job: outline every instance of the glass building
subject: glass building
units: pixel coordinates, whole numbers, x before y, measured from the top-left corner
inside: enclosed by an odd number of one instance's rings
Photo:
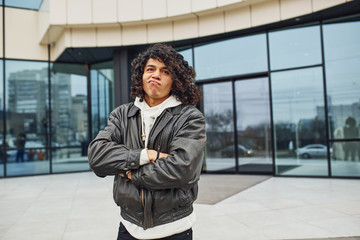
[[[167,39],[165,32],[161,32],[166,42],[174,46],[194,68],[197,74],[196,81],[204,94],[199,107],[206,119],[207,141],[203,173],[218,173],[263,174],[279,176],[344,177],[360,178],[360,14],[359,1],[346,2],[332,6],[319,7],[317,1],[313,0],[311,6],[320,8],[309,13],[296,13],[287,18],[263,23],[255,16],[258,5],[251,6],[252,22],[260,21],[256,26],[206,33],[177,40]],[[2,0],[2,33],[0,101],[1,118],[0,131],[0,178],[7,177],[85,171],[90,170],[87,160],[87,146],[100,129],[104,128],[109,114],[116,106],[129,101],[130,77],[130,62],[135,55],[150,44],[141,42],[133,35],[131,40],[127,40],[128,36],[135,32],[131,23],[134,19],[121,26],[121,44],[112,43],[95,45],[86,44],[93,31],[83,19],[69,20],[73,13],[71,9],[80,7],[73,2],[67,6],[67,24],[74,25],[71,29],[50,23],[46,31],[42,25],[43,15],[55,23],[61,22],[61,16],[51,17],[52,9],[60,5],[53,0],[22,1]],[[116,25],[95,25],[96,44],[102,36],[110,36],[101,41],[108,41],[117,34]],[[241,27],[242,11],[251,7],[240,1],[233,1],[239,10],[223,10],[224,19],[236,18]],[[152,30],[159,26],[168,29],[167,21],[154,26],[145,10],[141,18],[150,21],[146,26],[147,38],[151,40]],[[24,19],[37,19],[31,28],[39,31],[26,33],[24,24],[14,18],[21,15]],[[168,8],[166,15],[160,18],[170,18],[173,37],[178,23],[175,17],[183,13],[172,13]],[[214,28],[218,27],[218,15],[206,15]],[[283,8],[279,8],[281,17],[287,13],[282,11],[288,2],[284,1]],[[203,17],[196,20],[201,29]],[[264,1],[269,8],[274,7],[270,1]],[[23,34],[35,35],[28,39]],[[96,15],[93,10],[92,25]],[[25,49],[29,54],[23,54],[21,49]],[[192,8],[199,7],[192,2]],[[115,1],[119,5],[125,1]],[[173,4],[168,0],[167,7]],[[94,0],[94,5],[101,3]]]

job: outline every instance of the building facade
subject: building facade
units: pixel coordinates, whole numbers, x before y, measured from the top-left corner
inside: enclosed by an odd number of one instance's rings
[[[2,82],[0,86],[0,138],[0,177],[5,177],[85,171],[89,170],[87,159],[87,145],[105,125],[109,114],[116,106],[130,101],[130,62],[137,53],[152,43],[165,42],[177,49],[197,72],[196,82],[202,90],[203,98],[198,106],[205,116],[208,137],[203,172],[265,174],[280,176],[303,176],[360,178],[360,1],[336,0],[143,0],[40,0],[24,1],[2,0],[1,5],[1,27],[0,70]]]

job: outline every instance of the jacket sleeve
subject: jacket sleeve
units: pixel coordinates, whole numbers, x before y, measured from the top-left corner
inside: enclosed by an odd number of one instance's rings
[[[108,120],[107,125],[104,130],[100,131],[94,140],[89,144],[88,153],[88,158],[90,167],[96,175],[100,177],[104,177],[108,175],[116,175],[124,172],[130,170],[137,169],[139,166],[140,157],[140,153],[142,149],[131,149],[124,145],[122,139],[121,135],[122,135],[120,124],[125,121],[121,121],[121,115],[119,109],[115,109],[110,115]]]
[[[140,167],[140,168],[132,173],[131,180],[137,187],[141,187],[152,190],[169,189],[173,188],[190,189],[196,184],[200,177],[204,155],[204,149],[206,141],[205,122],[203,114],[198,110],[195,107],[193,112],[183,114],[187,115],[187,119],[175,134],[170,145],[169,157],[161,158],[156,161]]]

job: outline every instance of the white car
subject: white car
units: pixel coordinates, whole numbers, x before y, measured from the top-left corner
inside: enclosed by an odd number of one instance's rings
[[[327,146],[326,146],[322,144],[310,144],[298,149],[297,152],[298,156],[299,156],[302,158],[317,158],[322,157],[326,158],[327,156]],[[331,150],[330,148],[330,154],[331,152],[332,148]]]

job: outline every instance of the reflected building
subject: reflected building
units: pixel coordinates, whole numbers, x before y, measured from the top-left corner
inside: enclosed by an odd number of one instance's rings
[[[10,73],[8,80],[7,103],[7,112],[12,115],[13,120],[8,122],[9,134],[15,136],[21,132],[25,133],[29,136],[35,136],[39,133],[42,119],[46,100],[48,96],[48,89],[46,84],[43,80],[47,75],[47,69],[43,69],[39,70],[27,70]]]
[[[74,125],[72,128],[76,134],[75,139],[79,141],[83,140],[81,139],[83,138],[87,138],[88,131],[88,127],[87,96],[83,95],[77,95],[72,97],[72,123],[74,123]]]

